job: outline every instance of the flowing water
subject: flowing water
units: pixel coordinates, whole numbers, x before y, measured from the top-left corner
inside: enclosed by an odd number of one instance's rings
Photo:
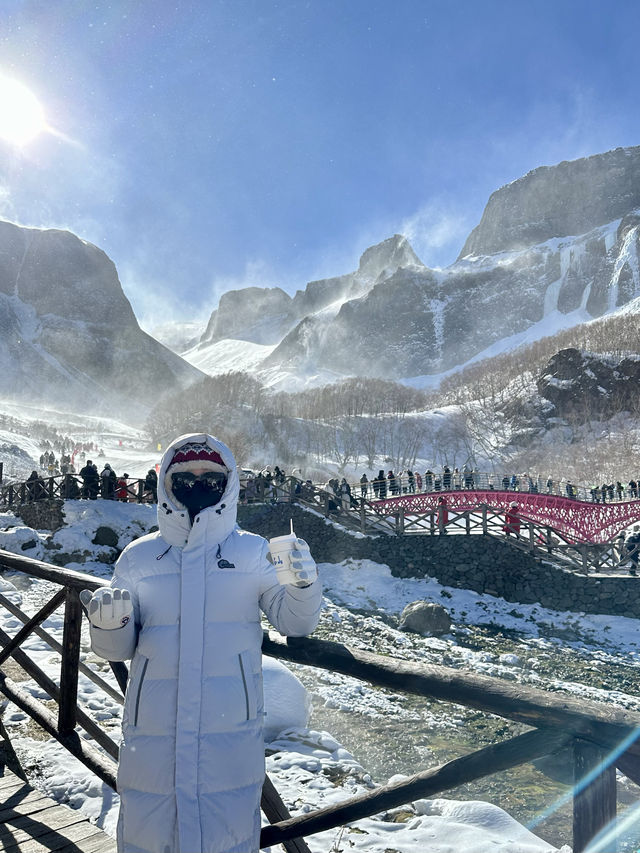
[[[351,752],[376,783],[384,783],[395,774],[411,775],[493,743],[508,739],[526,730],[525,726],[475,710],[375,688],[351,678],[308,667],[292,667],[312,695],[311,728],[330,732]],[[466,660],[469,651],[485,662],[519,661],[514,671],[499,665],[495,667],[504,678],[526,681],[533,672],[537,686],[556,691],[568,683],[580,696],[580,685],[584,685],[587,698],[600,698],[599,691],[620,691],[631,696],[637,692],[638,669],[623,657],[584,648],[577,650],[556,641],[533,640],[491,628],[470,628],[452,640],[440,641],[442,663],[448,666]],[[448,799],[483,800],[499,805],[539,836],[557,847],[572,843],[572,759],[568,749],[564,751],[437,795]],[[386,646],[386,638],[393,638],[393,630],[377,617],[352,616],[346,630],[324,619],[317,635],[415,660],[422,640],[414,638],[403,651]],[[618,788],[618,813],[639,800],[640,789],[619,775]],[[620,851],[638,850],[640,830],[632,829],[619,847]],[[432,654],[428,662],[439,662]]]

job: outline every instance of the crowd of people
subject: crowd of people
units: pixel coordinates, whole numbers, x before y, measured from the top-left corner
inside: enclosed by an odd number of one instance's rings
[[[346,478],[333,477],[322,487],[330,494],[328,510],[332,512],[346,512],[358,505],[358,497],[364,500],[385,500],[389,497],[419,493],[440,493],[463,490],[500,490],[518,493],[553,494],[600,503],[636,499],[640,496],[640,478],[589,487],[578,487],[568,480],[555,481],[551,476],[483,473],[466,465],[461,469],[445,465],[438,472],[428,469],[423,473],[407,469],[397,473],[381,470],[371,480],[364,472],[357,483],[349,483]],[[66,475],[60,486],[60,496],[65,498],[94,500],[98,498],[122,501],[157,501],[158,483],[156,469],[149,469],[144,479],[130,478],[126,472],[118,476],[109,462],[99,466],[86,456],[95,445],[76,445],[70,450],[63,446],[58,460],[52,450],[45,450],[40,458],[40,472],[34,470],[26,481],[25,499],[31,501],[53,497],[50,477],[61,474]],[[258,472],[242,469],[240,499],[242,503],[273,502],[288,498],[287,476],[283,467],[276,465],[272,471],[269,466]],[[631,564],[630,573],[636,574],[640,549],[640,525],[636,525],[626,537],[622,536],[618,546],[621,558],[627,557]],[[521,517],[518,502],[513,500],[505,513],[503,531],[507,537],[520,538]],[[302,480],[295,475],[291,480],[294,494],[311,498],[315,488],[311,479]],[[437,523],[441,533],[446,533],[449,508],[446,496],[440,495],[437,506]],[[76,461],[79,457],[85,459],[82,467],[76,472]],[[98,456],[105,455],[98,449]]]
[[[407,469],[399,472],[379,470],[378,475],[370,480],[364,472],[359,481],[360,495],[366,499],[380,500],[404,494],[440,492],[467,490],[498,490],[522,493],[558,495],[572,499],[589,500],[595,502],[607,502],[637,499],[640,495],[640,479],[631,478],[626,484],[619,480],[614,483],[605,483],[588,487],[575,485],[570,479],[562,478],[556,480],[550,475],[483,472],[466,464],[462,469],[446,465],[436,472],[428,468],[424,473]]]
[[[330,479],[323,487],[336,497],[336,505],[345,508],[355,505],[356,496],[369,500],[382,500],[407,494],[473,490],[500,490],[521,493],[555,495],[598,503],[638,499],[640,495],[640,477],[589,486],[578,486],[569,479],[561,478],[557,481],[551,476],[508,473],[485,473],[466,465],[462,468],[445,465],[437,471],[427,469],[424,473],[407,469],[397,472],[380,469],[376,476],[370,478],[364,472],[358,482],[349,482],[346,477]],[[27,481],[27,499],[33,501],[50,495],[43,478],[75,473],[80,477],[66,478],[61,491],[61,497],[94,499],[98,497],[120,500],[140,499],[140,494],[132,492],[139,479],[130,479],[128,473],[117,476],[109,463],[98,465],[86,456],[93,450],[97,450],[96,457],[104,457],[104,452],[91,443],[84,445],[77,444],[70,448],[63,446],[58,459],[52,450],[45,450],[40,458],[40,472],[33,470]],[[241,469],[241,500],[245,503],[275,501],[287,478],[283,467],[277,465],[257,472]],[[155,501],[157,496],[156,470],[150,468],[144,480],[144,499]],[[311,480],[302,481],[296,476],[294,489],[297,493],[313,484]]]
[[[99,467],[93,460],[85,457],[93,445],[86,445],[87,449],[83,446],[77,446],[72,453],[62,452],[58,460],[52,450],[45,450],[40,458],[40,471],[34,469],[25,482],[25,498],[28,502],[56,496],[52,478],[62,476],[58,495],[65,499],[80,499],[95,500],[99,497],[108,500],[157,502],[157,474],[155,468],[150,468],[144,479],[130,478],[127,471],[118,476],[110,463],[106,462]],[[79,457],[84,459],[84,464],[76,471],[76,461]],[[100,450],[98,455],[105,455]]]

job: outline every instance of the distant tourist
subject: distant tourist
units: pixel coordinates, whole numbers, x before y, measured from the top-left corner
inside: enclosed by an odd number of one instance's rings
[[[151,502],[156,503],[157,501],[157,497],[158,481],[157,474],[154,468],[150,468],[147,472],[143,485],[144,491],[151,499]]]
[[[115,498],[115,490],[117,477],[109,463],[106,463],[100,475],[101,485],[101,494],[102,498],[111,500]]]
[[[116,486],[116,500],[124,502],[128,501],[129,496],[128,489],[128,473],[124,473],[122,476],[117,479]]]
[[[79,473],[83,480],[82,494],[82,498],[94,500],[97,499],[99,488],[100,477],[96,466],[89,458]]]
[[[447,534],[446,527],[449,521],[447,500],[444,496],[438,497],[437,510],[437,519],[440,534]]]
[[[512,501],[505,515],[505,525],[502,527],[507,537],[513,535],[517,538],[520,538],[520,532],[521,518],[518,509],[518,504],[516,501]]]
[[[638,562],[640,554],[640,525],[634,525],[631,532],[625,540],[625,545],[631,564],[629,574],[636,575],[637,573]]]
[[[361,497],[365,498],[367,497],[369,482],[365,472],[360,479],[360,483]]]

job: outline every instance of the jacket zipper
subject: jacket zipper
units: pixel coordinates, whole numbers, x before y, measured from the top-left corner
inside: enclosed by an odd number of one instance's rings
[[[139,681],[135,703],[134,710],[134,719],[133,723],[134,727],[137,726],[138,721],[139,707],[143,683],[149,661],[149,659],[145,658]]]
[[[250,708],[248,686],[244,667],[241,654],[238,655],[238,656],[242,678],[245,695],[246,711],[246,719],[249,720],[250,718]]]

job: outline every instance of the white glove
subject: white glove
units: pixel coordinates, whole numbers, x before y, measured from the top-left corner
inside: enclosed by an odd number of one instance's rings
[[[80,594],[80,599],[87,611],[91,624],[104,630],[110,630],[122,628],[130,621],[133,611],[130,592],[125,589],[103,587],[98,589],[93,593],[89,590],[83,590]]]
[[[276,566],[276,571],[279,583],[283,585],[289,584],[298,587],[306,587],[315,581],[317,577],[317,566],[310,553],[309,547],[305,540],[297,538],[293,549],[285,554],[280,554],[281,559]]]
[[[282,583],[289,583],[295,586],[310,586],[318,576],[318,569],[307,544],[303,539],[296,539],[296,548],[289,555],[289,569],[288,576],[283,580],[277,579]]]

